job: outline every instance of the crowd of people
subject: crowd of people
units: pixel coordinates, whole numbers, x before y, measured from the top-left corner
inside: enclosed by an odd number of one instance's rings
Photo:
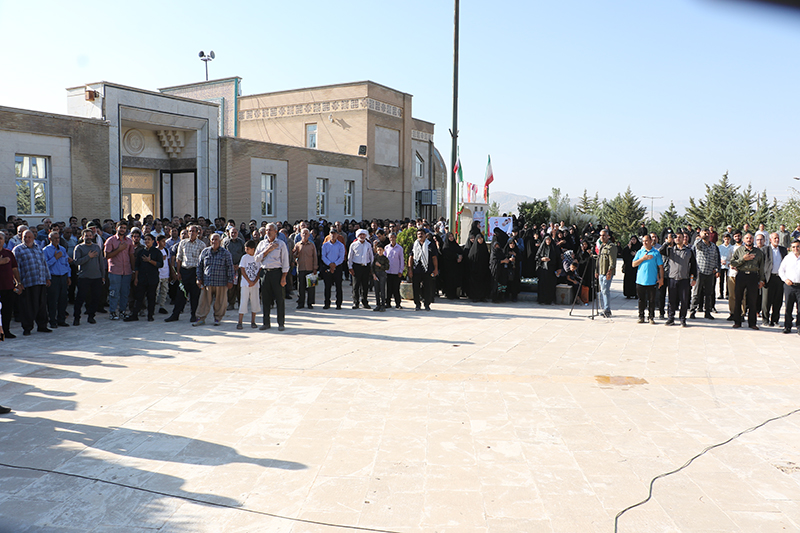
[[[488,237],[476,221],[462,245],[443,219],[431,222],[421,219],[328,222],[323,220],[238,225],[232,220],[186,216],[163,219],[135,215],[120,221],[78,219],[54,223],[47,217],[35,228],[12,215],[0,235],[0,298],[3,335],[13,339],[12,320],[21,323],[23,335],[86,323],[95,324],[99,314],[123,321],[153,320],[162,313],[166,322],[179,321],[187,306],[192,326],[221,325],[226,311],[238,309],[237,329],[244,329],[246,316],[252,329],[271,329],[270,312],[274,307],[278,331],[285,329],[286,300],[296,298],[297,309],[314,309],[317,283],[324,283],[322,309],[343,308],[342,280],[352,283],[352,309],[371,309],[370,292],[377,312],[401,308],[401,281],[411,281],[415,310],[430,310],[435,298],[467,298],[474,302],[516,301],[520,292],[535,284],[539,303],[552,306],[559,285],[568,287],[573,301],[587,304],[598,296],[602,316],[611,317],[610,286],[621,258],[624,297],[639,299],[639,322],[655,323],[655,313],[669,325],[695,318],[698,312],[712,320],[716,311],[716,280],[720,278],[720,298],[729,298],[730,319],[739,328],[747,315],[749,327],[756,329],[759,314],[764,325],[778,325],[781,306],[785,303],[784,329],[790,333],[799,289],[800,224],[792,234],[783,226],[770,235],[763,226],[757,231],[729,228],[721,235],[712,228],[695,230],[690,226],[651,234],[643,224],[622,249],[610,228],[589,224],[581,229],[561,223],[534,225],[517,216],[508,231],[496,228]],[[413,233],[413,242],[397,243],[402,231]]]

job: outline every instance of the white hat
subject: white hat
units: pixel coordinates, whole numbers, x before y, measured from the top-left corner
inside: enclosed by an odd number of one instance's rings
[[[356,233],[356,238],[363,234],[363,235],[368,236],[369,232],[365,229],[359,229]]]

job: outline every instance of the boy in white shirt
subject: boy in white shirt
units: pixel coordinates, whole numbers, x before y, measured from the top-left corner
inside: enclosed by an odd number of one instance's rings
[[[256,314],[261,311],[259,302],[260,290],[260,284],[258,276],[260,265],[255,260],[254,256],[256,248],[256,242],[252,240],[248,240],[245,245],[245,253],[242,257],[239,264],[239,269],[241,277],[240,290],[240,298],[239,321],[236,329],[243,329],[242,321],[250,302],[251,320],[251,328],[258,328],[256,321]]]

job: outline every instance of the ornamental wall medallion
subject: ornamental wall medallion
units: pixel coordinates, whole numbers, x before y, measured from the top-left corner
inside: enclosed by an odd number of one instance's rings
[[[130,154],[135,156],[143,152],[145,145],[145,139],[141,131],[134,129],[130,129],[125,133],[123,140],[123,144],[126,151]]]

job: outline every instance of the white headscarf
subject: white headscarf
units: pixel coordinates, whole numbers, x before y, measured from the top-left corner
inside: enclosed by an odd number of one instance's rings
[[[413,259],[415,263],[421,263],[426,272],[428,270],[429,254],[429,241],[427,237],[422,245],[418,239],[414,241],[413,250]]]

